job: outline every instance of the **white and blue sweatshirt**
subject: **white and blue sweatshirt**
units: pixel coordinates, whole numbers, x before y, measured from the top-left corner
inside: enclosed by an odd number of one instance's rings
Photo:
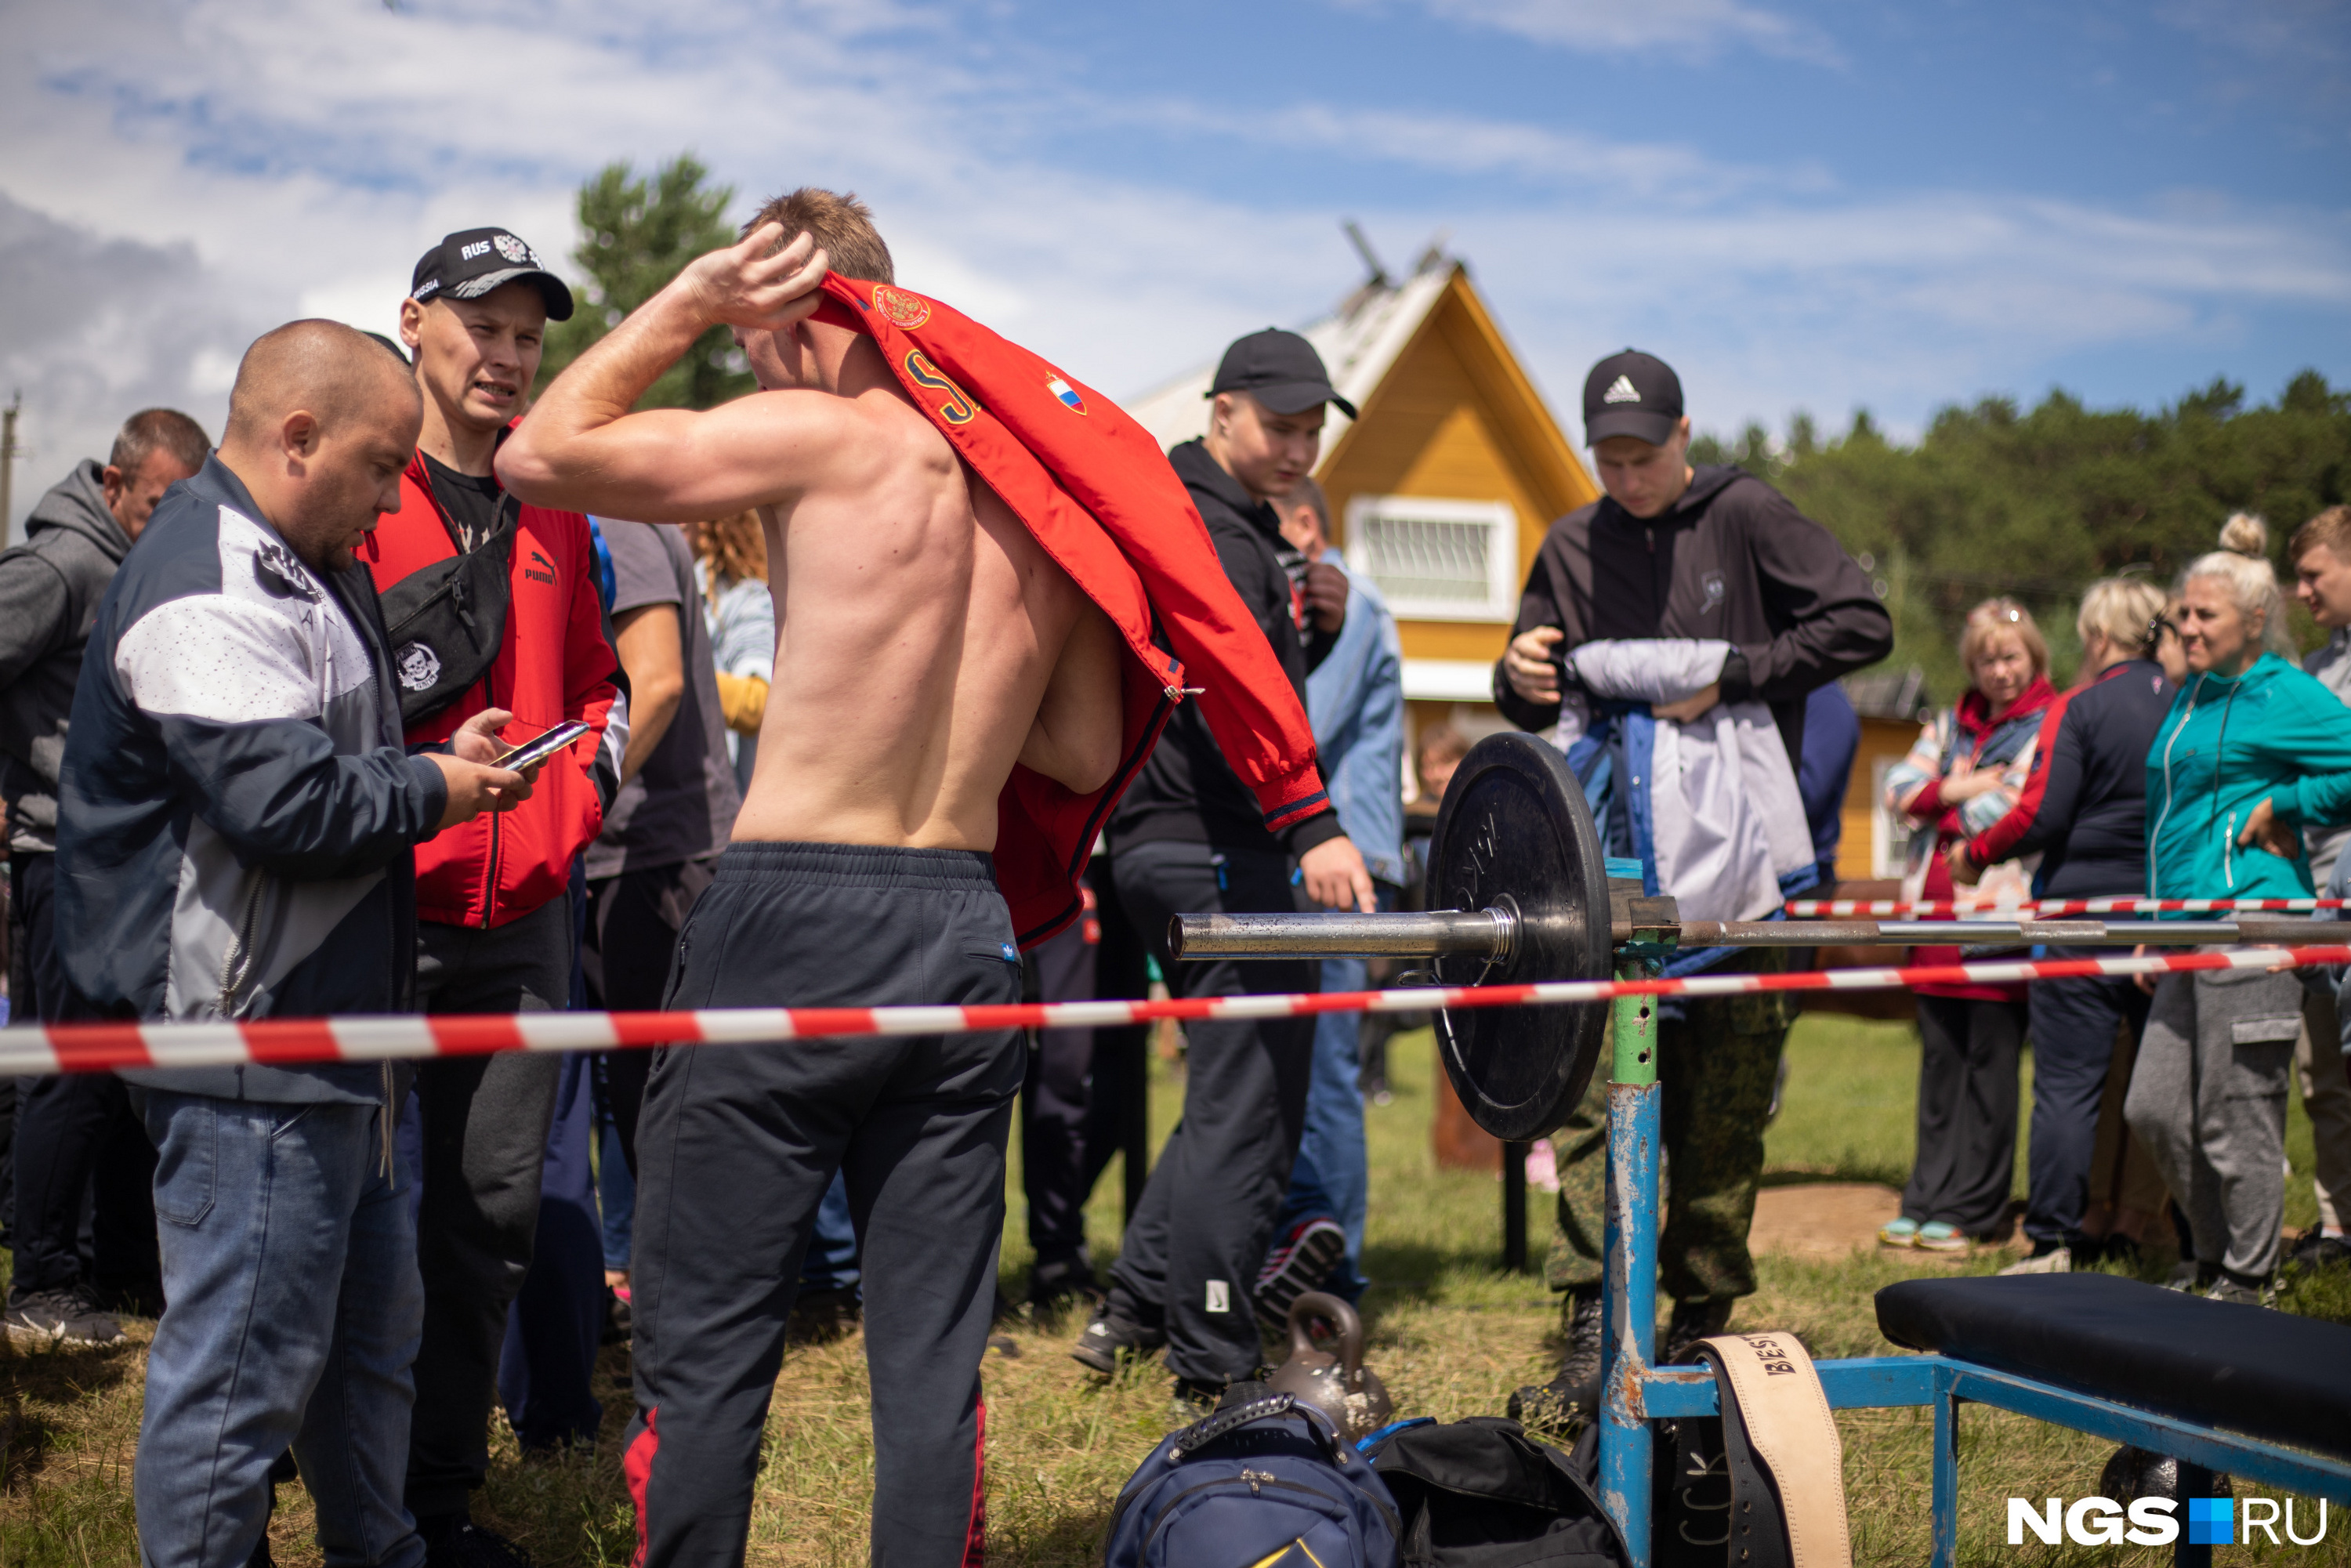
[[[447,793],[438,768],[406,750],[374,587],[362,566],[328,576],[305,567],[216,455],[198,475],[168,492],[100,602],[78,685],[60,779],[57,938],[71,984],[106,1017],[182,1019],[398,1013],[412,1007],[414,943],[413,845],[435,833]],[[130,1069],[121,1076],[146,1086],[256,1102],[380,1102],[387,1092],[373,1064]]]

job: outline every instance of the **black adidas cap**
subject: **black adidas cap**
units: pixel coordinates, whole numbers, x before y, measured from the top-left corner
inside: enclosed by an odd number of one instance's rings
[[[545,301],[549,320],[566,321],[575,310],[571,293],[562,280],[545,268],[533,249],[508,231],[499,228],[481,228],[451,234],[418,261],[413,276],[411,297],[423,303],[441,297],[469,300],[481,298],[507,283],[527,279],[536,284]]]
[[[1207,395],[1237,391],[1247,392],[1278,414],[1294,414],[1322,403],[1334,404],[1352,420],[1358,417],[1355,406],[1335,392],[1316,350],[1302,337],[1293,332],[1270,328],[1237,340],[1224,353]]]
[[[1674,370],[1656,357],[1629,349],[1599,361],[1587,376],[1582,408],[1588,446],[1611,436],[1626,435],[1659,446],[1671,440],[1684,413],[1682,389]]]

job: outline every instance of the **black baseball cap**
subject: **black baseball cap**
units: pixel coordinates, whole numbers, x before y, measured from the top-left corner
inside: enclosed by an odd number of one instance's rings
[[[479,228],[450,234],[419,260],[413,275],[411,297],[425,303],[439,296],[467,300],[481,298],[507,283],[527,279],[536,284],[545,301],[549,320],[565,321],[574,313],[573,297],[562,280],[545,268],[533,248],[504,228]]]
[[[1335,405],[1352,420],[1358,417],[1356,408],[1333,389],[1319,354],[1304,338],[1293,332],[1270,328],[1238,339],[1228,347],[1218,366],[1207,396],[1228,392],[1247,392],[1278,414],[1294,414],[1325,402]]]
[[[1652,355],[1629,349],[1600,361],[1588,374],[1583,392],[1583,411],[1587,446],[1611,436],[1629,435],[1654,445],[1663,445],[1672,438],[1684,413],[1682,389],[1674,370]]]

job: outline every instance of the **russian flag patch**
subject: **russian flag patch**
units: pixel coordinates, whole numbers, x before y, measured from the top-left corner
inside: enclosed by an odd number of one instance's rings
[[[1056,376],[1049,379],[1048,387],[1054,396],[1066,406],[1081,414],[1088,413],[1082,396],[1062,378]]]

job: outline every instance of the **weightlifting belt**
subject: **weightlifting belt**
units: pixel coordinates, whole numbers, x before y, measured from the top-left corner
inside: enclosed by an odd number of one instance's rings
[[[1729,1562],[1762,1568],[1784,1563],[1790,1568],[1851,1568],[1852,1557],[1842,1477],[1842,1443],[1823,1389],[1808,1354],[1792,1333],[1771,1332],[1717,1336],[1701,1342],[1698,1352],[1715,1372],[1722,1414],[1723,1454],[1731,1484]]]

